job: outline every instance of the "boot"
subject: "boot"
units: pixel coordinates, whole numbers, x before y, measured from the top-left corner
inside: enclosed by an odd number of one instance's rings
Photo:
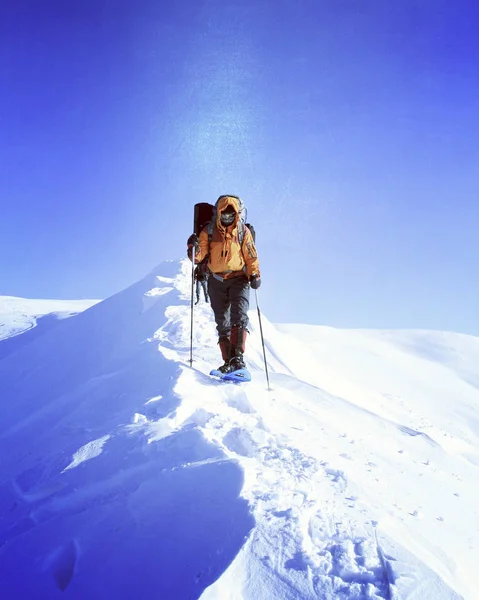
[[[245,367],[243,356],[245,349],[246,339],[248,332],[246,328],[236,325],[232,327],[230,336],[231,348],[230,370],[237,370]]]
[[[224,364],[217,369],[223,373],[227,373],[231,370],[230,359],[232,355],[232,348],[230,340],[227,336],[220,336],[218,342],[224,362]]]
[[[246,338],[249,331],[245,328],[240,326],[234,325],[231,330],[230,338],[231,346],[232,346],[231,357],[239,354],[243,355],[245,351]]]
[[[237,370],[246,368],[246,366],[243,358],[243,354],[238,351],[237,351],[236,355],[230,359],[229,364],[229,372],[237,371]]]

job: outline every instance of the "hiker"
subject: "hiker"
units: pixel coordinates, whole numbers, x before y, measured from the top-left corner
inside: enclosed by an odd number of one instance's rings
[[[219,198],[216,204],[216,220],[210,234],[207,225],[198,236],[192,233],[187,242],[189,259],[195,248],[195,263],[200,263],[207,257],[210,274],[208,281],[208,290],[219,337],[218,341],[224,364],[217,369],[223,373],[229,373],[246,367],[243,358],[248,330],[249,288],[258,289],[261,284],[259,264],[254,240],[250,229],[240,221],[240,201],[238,197],[225,195]],[[239,234],[240,229],[243,235],[241,245]]]
[[[200,300],[200,289],[202,287],[206,303],[209,303],[209,299],[207,287],[208,274],[209,276],[207,265],[208,260],[206,257],[201,263],[196,266],[194,273],[194,278],[196,282],[196,296],[197,300],[195,304],[198,304]]]

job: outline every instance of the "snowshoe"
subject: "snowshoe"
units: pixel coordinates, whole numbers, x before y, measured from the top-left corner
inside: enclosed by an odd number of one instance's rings
[[[225,364],[218,368],[211,371],[210,375],[221,378],[226,381],[243,382],[251,381],[251,375],[245,365],[242,355],[238,355],[225,362]]]
[[[225,373],[223,373],[217,369],[213,369],[210,373],[210,375],[221,380],[225,381],[238,383],[251,381],[251,375],[249,371],[245,368],[234,371]]]

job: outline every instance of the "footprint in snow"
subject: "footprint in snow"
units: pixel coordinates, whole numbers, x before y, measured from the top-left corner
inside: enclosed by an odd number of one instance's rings
[[[43,566],[45,572],[50,572],[54,579],[57,586],[61,591],[65,591],[70,584],[73,577],[78,557],[78,548],[75,540],[69,540],[67,543],[57,548],[45,558]]]
[[[250,430],[239,427],[234,427],[223,438],[223,443],[230,451],[245,457],[252,457],[257,455],[260,448],[267,444],[269,436],[264,430],[256,428]]]
[[[238,389],[239,393],[238,393],[227,398],[227,404],[231,407],[236,409],[241,412],[245,414],[252,414],[256,412],[256,411],[249,400],[246,394]]]
[[[334,483],[338,484],[339,490],[345,491],[347,486],[347,479],[343,471],[329,468],[325,469],[326,474]]]
[[[333,593],[335,598],[343,600],[354,598],[374,598],[386,600],[390,598],[390,591],[389,580],[379,555],[375,541],[362,538],[347,538],[328,544],[320,553],[320,567],[313,579],[313,584],[318,597],[328,597]]]

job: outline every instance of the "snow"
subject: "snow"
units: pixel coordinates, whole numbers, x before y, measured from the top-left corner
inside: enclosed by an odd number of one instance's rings
[[[479,338],[449,332],[344,330],[299,324],[274,325],[262,316],[272,391],[267,391],[257,313],[253,305],[246,360],[254,381],[239,385],[212,380],[207,373],[221,362],[210,306],[200,302],[194,312],[194,363],[189,368],[191,263],[170,261],[122,292],[24,342],[15,351],[2,354],[2,347],[16,338],[0,341],[0,463],[0,596],[7,598],[145,598],[221,600],[333,599],[468,600],[478,599],[475,569],[479,556],[478,479],[479,457]],[[0,311],[11,335],[16,334],[7,308]]]
[[[110,439],[111,435],[106,435],[102,437],[87,443],[78,450],[74,454],[72,458],[72,462],[68,465],[65,468],[62,472],[64,472],[69,469],[75,468],[84,462],[100,455],[103,447],[106,442]]]
[[[66,318],[83,311],[99,301],[97,300],[41,300],[27,299],[9,296],[0,296],[0,341],[29,330],[36,326],[39,319],[47,315],[51,315],[59,319]]]

